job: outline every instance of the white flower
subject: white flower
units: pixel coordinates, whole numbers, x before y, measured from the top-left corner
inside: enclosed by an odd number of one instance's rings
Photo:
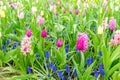
[[[99,26],[98,29],[98,34],[103,34],[103,27]]]
[[[115,9],[115,11],[118,11],[119,10],[119,6],[116,6]]]
[[[34,5],[32,8],[32,13],[35,15],[37,11],[37,9]]]

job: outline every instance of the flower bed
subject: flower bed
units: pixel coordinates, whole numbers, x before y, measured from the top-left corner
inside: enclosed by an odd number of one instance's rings
[[[120,6],[119,5],[120,1],[118,0],[60,0],[11,0],[13,1],[5,0],[1,0],[0,3],[0,47],[1,45],[0,54],[0,79],[4,80],[9,79],[15,80],[19,79],[22,80],[26,79],[45,80],[103,80],[120,80],[119,74],[120,74],[119,68],[120,64],[119,60],[120,60],[120,44],[119,15],[120,9],[119,11]]]

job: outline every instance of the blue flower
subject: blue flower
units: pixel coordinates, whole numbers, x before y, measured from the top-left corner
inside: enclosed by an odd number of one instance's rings
[[[54,65],[52,69],[53,72],[56,73],[56,66]]]
[[[50,78],[50,74],[48,74],[48,78]]]
[[[8,38],[6,41],[7,46],[10,42],[10,40]]]
[[[14,42],[14,47],[17,47],[17,42]]]
[[[28,66],[27,69],[28,74],[31,74],[32,72],[32,68],[31,70],[30,66]]]
[[[16,46],[14,44],[12,47],[12,50],[16,48]]]
[[[64,77],[62,77],[62,80],[66,80],[66,78]]]
[[[100,64],[99,67],[99,71],[103,77],[104,75],[105,77],[105,73],[103,68],[103,64]]]
[[[51,62],[50,62],[50,67],[51,71],[53,67],[53,63]]]
[[[62,78],[62,71],[60,69],[58,72],[58,76],[61,80]]]
[[[69,51],[69,44],[68,46],[67,44],[65,50],[67,54]]]
[[[50,56],[48,50],[46,52],[46,60],[48,60]]]
[[[76,47],[76,53],[78,53],[78,49]]]
[[[69,76],[67,80],[70,80],[70,78]]]
[[[66,72],[69,73],[70,71],[70,69],[68,65],[66,65]]]
[[[102,51],[99,51],[99,54],[101,58],[102,56]]]
[[[98,72],[95,68],[94,73],[94,77],[97,78],[98,78],[99,73]]]
[[[101,75],[104,76],[105,76],[105,73],[103,68],[102,70],[100,70]]]
[[[93,58],[91,57],[87,59],[86,62],[88,66],[92,64],[93,62]]]
[[[2,46],[2,51],[4,51],[5,50],[5,46],[3,44]]]
[[[99,71],[103,70],[103,64],[100,64],[99,67]]]
[[[75,68],[73,71],[75,77],[76,75],[77,77],[77,72]]]
[[[36,58],[39,58],[40,56],[37,52],[36,54]]]

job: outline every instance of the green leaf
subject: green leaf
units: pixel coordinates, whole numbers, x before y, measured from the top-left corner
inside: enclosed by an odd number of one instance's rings
[[[117,64],[110,69],[109,70],[107,74],[105,75],[108,77],[116,70],[120,67],[120,63]]]
[[[111,55],[110,59],[110,63],[112,63],[112,62],[120,57],[119,54],[120,56],[120,44]]]
[[[90,77],[90,75],[92,71],[93,66],[94,66],[96,61],[95,61],[88,67],[87,68],[83,75],[84,79],[89,79]]]
[[[27,79],[32,78],[36,79],[38,77],[35,75],[31,74],[27,74],[25,75],[16,76],[9,78],[6,79],[9,80],[20,80],[18,79],[23,80]]]

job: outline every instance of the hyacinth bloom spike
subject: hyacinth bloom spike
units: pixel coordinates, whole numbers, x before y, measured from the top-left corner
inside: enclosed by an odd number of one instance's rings
[[[102,70],[100,70],[101,75],[104,76],[105,76],[105,73],[103,68]]]
[[[22,12],[18,14],[18,18],[21,19],[25,18],[24,17],[24,12]]]
[[[53,63],[51,62],[50,62],[50,67],[51,71],[53,67]]]
[[[75,11],[76,16],[77,14],[78,16],[79,11],[77,8]]]
[[[71,80],[69,76],[67,80]]]
[[[62,78],[62,71],[60,69],[58,72],[58,76],[61,80]]]
[[[5,48],[5,47],[6,46],[2,45],[2,49],[4,52]]]
[[[37,59],[41,57],[40,56],[39,53],[36,53],[36,57]]]
[[[93,58],[91,57],[87,59],[86,62],[88,66],[92,64],[93,62]]]
[[[98,72],[95,68],[94,73],[94,77],[97,78],[98,78],[99,73]]]
[[[43,17],[39,16],[38,15],[37,22],[38,22],[41,27],[44,21],[45,21]]]
[[[46,60],[49,60],[50,56],[50,55],[49,53],[47,49],[46,54]]]
[[[11,8],[15,8],[15,6],[11,1],[9,4]]]
[[[66,78],[64,77],[62,77],[62,80],[66,80]]]
[[[109,22],[109,27],[111,31],[115,30],[116,26],[116,21],[113,16]]]
[[[37,9],[34,5],[32,8],[32,14],[36,15]]]
[[[32,31],[29,29],[28,28],[26,35],[27,37],[31,37],[32,35]]]
[[[117,30],[114,35],[114,38],[112,40],[111,38],[110,45],[115,46],[117,46],[120,42],[120,30]]]
[[[42,30],[41,35],[44,39],[47,35],[47,32],[44,28],[44,30]]]
[[[49,77],[47,78],[50,78],[50,74],[46,75]]]
[[[21,46],[21,51],[25,56],[26,54],[27,53],[31,52],[31,41],[29,37],[25,36],[22,41]]]
[[[57,47],[61,47],[62,45],[62,40],[63,39],[59,38],[56,45]]]
[[[102,76],[105,76],[105,73],[103,68],[103,64],[100,64],[98,70],[99,68],[99,72],[100,72]]]
[[[69,10],[70,12],[71,14],[73,10],[73,6],[70,6]]]
[[[98,28],[98,34],[103,34],[103,28],[104,27],[100,26]]]
[[[76,69],[74,69],[73,72],[75,77],[78,76]]]
[[[32,68],[31,70],[30,66],[28,66],[27,69],[28,74],[31,74],[32,72]]]
[[[62,5],[60,5],[60,9],[62,9]]]
[[[65,69],[66,67],[66,72],[69,73],[70,71],[70,69],[68,65],[66,65]]]
[[[10,40],[8,38],[6,41],[7,46],[10,42]]]
[[[69,51],[69,45],[66,45],[65,50],[66,53],[70,52]]]
[[[102,51],[99,51],[99,54],[101,58],[102,56]]]
[[[103,64],[100,64],[99,67],[99,71],[103,69]]]
[[[63,11],[65,15],[66,11],[66,10],[64,9]]]
[[[88,50],[88,35],[86,34],[82,34],[78,39],[76,44],[76,48],[84,53],[84,51]]]
[[[52,68],[52,70],[55,74],[56,72],[56,68],[55,64]]]

